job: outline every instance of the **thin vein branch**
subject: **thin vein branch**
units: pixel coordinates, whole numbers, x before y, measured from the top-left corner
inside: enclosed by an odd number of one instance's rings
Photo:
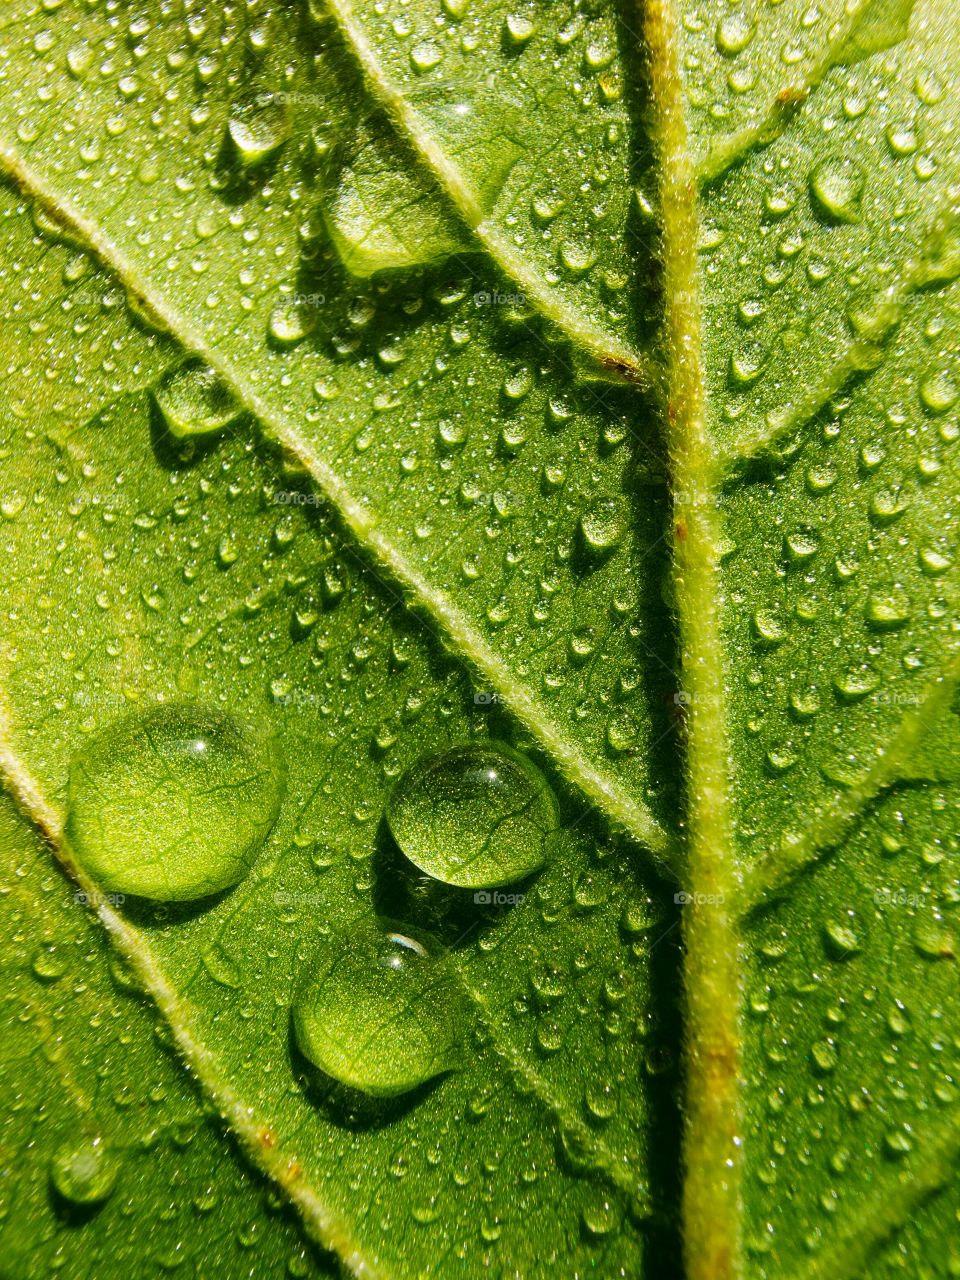
[[[407,142],[460,217],[503,273],[519,285],[528,299],[546,319],[603,367],[617,370],[630,381],[653,391],[659,386],[659,372],[650,358],[622,343],[586,313],[572,307],[533,269],[505,232],[489,216],[478,194],[471,187],[468,179],[432,133],[424,120],[390,79],[355,16],[349,0],[326,0],[326,5],[363,74],[368,89],[385,110],[396,131]]]
[[[843,54],[858,26],[867,17],[876,0],[862,0],[859,4],[848,10],[832,30],[830,40],[808,70],[802,81],[792,78],[785,80],[761,115],[743,128],[718,139],[697,165],[697,176],[701,185],[713,184],[750,152],[765,148],[781,137],[797,113],[833,68],[843,61]]]
[[[858,1280],[870,1274],[869,1264],[879,1250],[908,1224],[925,1201],[955,1180],[960,1152],[960,1118],[955,1111],[938,1116],[935,1131],[939,1140],[919,1150],[916,1159],[900,1171],[900,1176],[890,1185],[868,1190],[858,1204],[856,1213],[848,1217],[848,1224],[831,1244],[786,1280]]]
[[[486,997],[468,978],[462,969],[457,971],[460,985],[473,1004],[489,1035],[492,1048],[509,1069],[513,1071],[550,1114],[563,1135],[574,1142],[578,1153],[593,1172],[627,1195],[632,1202],[638,1204],[643,1201],[643,1189],[628,1158],[618,1159],[605,1143],[595,1135],[564,1099],[511,1043],[501,1032],[501,1022],[490,1008]]]
[[[770,850],[746,871],[744,878],[745,911],[751,911],[778,893],[797,875],[820,860],[840,844],[867,806],[886,789],[909,776],[916,755],[947,709],[960,686],[960,652],[956,652],[920,704],[902,718],[897,730],[869,770],[811,820],[804,814],[804,829],[798,833],[787,833],[776,847]]]

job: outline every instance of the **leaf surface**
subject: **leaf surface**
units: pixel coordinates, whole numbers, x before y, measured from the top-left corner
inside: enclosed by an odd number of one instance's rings
[[[956,564],[960,231],[957,75],[947,56],[958,27],[948,1],[674,5],[349,4],[107,13],[71,2],[6,18],[0,38],[4,249],[5,576],[16,584],[1,639],[10,789],[76,875],[61,835],[71,758],[123,712],[189,696],[271,727],[287,760],[287,800],[250,877],[206,908],[100,908],[108,932],[158,1004],[199,1087],[259,1168],[288,1191],[308,1232],[358,1275],[672,1274],[680,1235],[690,1278],[953,1274],[951,1180],[958,1149]],[[438,936],[456,995],[464,1065],[401,1101],[370,1110],[311,1075],[289,1030],[298,981],[333,937],[362,937],[376,915]],[[432,751],[502,738],[538,762],[559,799],[562,831],[548,866],[502,911],[414,875],[381,819],[396,778]],[[215,370],[236,413],[217,437],[177,440],[163,390],[199,361]],[[685,1152],[677,1150],[671,1094],[678,1058],[675,889],[651,869],[678,876],[684,935]],[[680,1229],[673,1199],[679,1169],[685,1181]]]

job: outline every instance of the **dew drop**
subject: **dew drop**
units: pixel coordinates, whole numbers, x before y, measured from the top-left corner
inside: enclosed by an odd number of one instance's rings
[[[245,168],[254,168],[273,156],[289,137],[290,123],[284,103],[271,94],[264,93],[248,101],[235,103],[231,110],[228,126],[228,132],[241,165]]]
[[[952,408],[960,397],[960,389],[948,370],[941,369],[927,376],[920,385],[920,399],[926,409],[933,415],[940,415]]]
[[[96,1137],[65,1144],[54,1155],[50,1164],[50,1179],[55,1190],[64,1199],[74,1205],[84,1207],[100,1204],[108,1198],[114,1187],[118,1172],[118,1163],[106,1147],[102,1138]]]
[[[911,612],[909,600],[901,594],[887,595],[874,594],[869,597],[866,609],[866,618],[869,626],[875,630],[881,631],[898,629],[909,621]]]
[[[884,1138],[884,1150],[889,1157],[895,1159],[901,1159],[910,1153],[913,1148],[913,1143],[906,1129],[897,1129],[887,1133]]]
[[[32,971],[36,978],[43,982],[54,982],[60,979],[67,971],[67,962],[54,942],[47,942],[37,949],[32,959],[31,966]]]
[[[417,44],[411,49],[410,56],[411,64],[417,72],[426,72],[437,66],[442,60],[442,50],[432,41],[427,40]]]
[[[66,837],[79,863],[105,890],[166,901],[185,901],[204,897],[235,884],[247,873],[277,816],[285,787],[285,767],[277,742],[223,712],[192,703],[175,703],[121,719],[92,739],[71,762]]]
[[[850,924],[845,921],[829,920],[824,924],[824,933],[828,951],[836,959],[847,959],[860,953],[862,947],[859,937]]]
[[[596,556],[605,556],[615,548],[622,539],[625,531],[624,513],[615,499],[602,499],[594,504],[581,515],[579,522],[580,532],[585,548]]]
[[[506,19],[504,25],[504,35],[507,42],[514,47],[521,47],[527,43],[535,33],[536,29],[534,22],[525,16],[517,15],[509,15]]]
[[[913,936],[914,945],[920,954],[931,959],[954,959],[958,953],[957,939],[951,930],[947,928],[938,917],[920,919],[915,928]]]
[[[861,214],[861,206],[866,180],[863,170],[855,162],[834,156],[822,162],[811,171],[809,182],[810,195],[815,210],[827,224],[847,224],[859,222]]]
[[[317,319],[317,308],[311,301],[294,298],[278,303],[273,309],[268,320],[267,329],[268,335],[275,345],[285,348],[294,346],[303,340],[315,327]]]
[[[583,1226],[588,1236],[597,1238],[607,1236],[618,1228],[620,1220],[619,1211],[615,1203],[601,1194],[597,1194],[590,1201],[584,1209],[582,1215]]]
[[[834,1070],[838,1061],[838,1056],[836,1048],[833,1042],[829,1040],[819,1040],[811,1047],[811,1056],[816,1070],[822,1074],[828,1074]]]
[[[724,17],[717,26],[715,37],[716,46],[719,52],[728,57],[733,57],[747,48],[754,38],[756,26],[749,16],[741,10],[736,10]]]
[[[946,572],[952,567],[953,561],[951,557],[932,547],[925,547],[919,551],[919,558],[921,570],[928,576],[938,576]]]
[[[405,1093],[459,1064],[457,1026],[459,1006],[452,980],[442,960],[413,938],[397,932],[372,932],[333,939],[323,946],[318,960],[296,997],[292,1014],[297,1044],[306,1058],[333,1080],[376,1097],[388,1097]]]
[[[495,887],[520,879],[545,865],[558,821],[556,802],[544,777],[530,761],[503,743],[486,743],[460,746],[421,759],[399,779],[388,802],[387,819],[395,841],[414,865],[440,881],[462,887]]]
[[[217,433],[235,421],[241,411],[229,388],[212,369],[200,362],[191,360],[165,373],[153,390],[153,397],[167,427],[173,435],[179,438]]]

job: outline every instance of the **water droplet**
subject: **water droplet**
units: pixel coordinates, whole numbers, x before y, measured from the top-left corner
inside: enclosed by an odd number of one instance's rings
[[[817,1070],[821,1073],[826,1074],[832,1072],[838,1063],[838,1054],[834,1043],[829,1040],[820,1040],[811,1047],[811,1057]]]
[[[948,370],[940,369],[927,376],[920,385],[920,398],[925,408],[933,415],[943,414],[953,407],[960,396],[960,389]]]
[[[781,622],[771,613],[765,610],[757,610],[753,617],[753,632],[755,637],[764,647],[771,648],[776,647],[786,638],[787,632]]]
[[[849,922],[845,920],[830,920],[825,923],[824,932],[828,950],[834,959],[847,959],[859,954],[862,949],[859,937]]]
[[[177,439],[219,432],[236,420],[241,410],[228,386],[213,370],[201,362],[192,359],[165,373],[153,391],[153,397],[168,429]]]
[[[300,1050],[312,1063],[336,1081],[374,1096],[387,1097],[404,1093],[457,1066],[459,1055],[457,1028],[459,1002],[446,966],[419,942],[401,933],[388,932],[338,938],[322,946],[319,960],[297,996],[293,1009],[293,1025]]]
[[[938,576],[946,572],[952,567],[953,561],[951,557],[931,547],[925,547],[919,553],[920,566],[923,572],[929,576]]]
[[[787,535],[784,540],[785,551],[789,559],[795,563],[802,563],[808,561],[817,553],[818,543],[816,534],[807,530],[797,530]]]
[[[874,630],[883,631],[899,629],[909,621],[911,612],[909,599],[901,593],[886,595],[873,594],[869,597],[865,611],[868,624]]]
[[[815,210],[827,224],[849,224],[859,221],[861,214],[861,206],[866,180],[865,174],[858,164],[847,159],[834,157],[822,162],[811,171],[809,182],[810,195]]]
[[[66,1144],[57,1151],[50,1164],[50,1177],[55,1190],[64,1199],[77,1206],[90,1206],[104,1202],[113,1190],[118,1172],[118,1164],[115,1158],[107,1149],[102,1138],[96,1137]]]
[[[618,1227],[620,1222],[620,1215],[619,1210],[615,1203],[601,1194],[596,1194],[582,1211],[582,1223],[589,1236],[600,1237],[608,1235]]]
[[[838,675],[833,682],[835,691],[842,702],[849,703],[855,703],[861,701],[879,688],[880,678],[876,673],[868,669],[852,668]]]
[[[289,137],[290,124],[286,108],[281,99],[269,93],[263,93],[248,101],[235,103],[231,109],[228,131],[241,164],[245,168],[255,167],[273,156]]]
[[[212,894],[238,882],[248,871],[276,818],[285,787],[285,769],[277,743],[221,711],[190,703],[179,703],[120,719],[90,741],[71,762],[66,836],[78,861],[106,890],[171,901],[191,900]]]
[[[623,537],[626,523],[621,505],[613,498],[599,500],[581,515],[579,523],[580,532],[586,549],[596,555],[605,556],[616,547]]]
[[[268,321],[267,330],[269,338],[277,345],[285,348],[294,346],[303,340],[316,326],[318,312],[312,296],[308,295],[304,298],[298,297],[283,300],[273,308]]]
[[[938,219],[925,241],[920,259],[914,268],[913,277],[917,285],[924,286],[950,283],[960,275],[960,210],[951,209]]]
[[[504,30],[506,40],[515,47],[520,47],[526,44],[535,33],[536,29],[534,22],[529,18],[518,15],[510,15],[505,19]]]
[[[593,267],[597,259],[596,253],[586,245],[573,241],[568,241],[561,245],[560,252],[561,261],[568,271],[575,275],[583,275]]]
[[[748,47],[755,35],[756,27],[750,16],[742,10],[736,10],[723,17],[717,27],[715,37],[716,47],[721,54],[730,57],[735,56]]]
[[[882,527],[896,522],[907,509],[908,503],[896,489],[882,489],[872,496],[869,506],[869,513],[873,522]]]
[[[954,959],[958,954],[957,940],[952,931],[945,926],[941,919],[935,916],[931,918],[923,918],[916,925],[913,936],[914,945],[921,954],[931,959]]]
[[[67,962],[55,943],[49,942],[39,947],[32,958],[31,967],[34,974],[42,982],[54,982],[60,979],[67,971]]]
[[[789,702],[791,710],[795,717],[801,720],[811,719],[819,711],[821,703],[820,698],[815,690],[795,690],[791,692]]]
[[[884,1136],[884,1149],[887,1155],[895,1159],[900,1159],[909,1154],[913,1148],[913,1143],[905,1128],[891,1131]]]
[[[386,813],[391,831],[400,848],[418,868],[437,879],[453,885],[476,888],[494,887],[515,881],[544,866],[558,821],[556,803],[544,776],[528,759],[501,743],[462,745],[420,760],[401,777],[391,795]]]
[[[428,71],[439,64],[442,59],[442,50],[432,41],[426,40],[415,45],[410,52],[410,61],[416,71],[423,72]]]

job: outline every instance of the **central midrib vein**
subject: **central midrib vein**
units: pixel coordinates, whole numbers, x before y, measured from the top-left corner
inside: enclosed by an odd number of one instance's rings
[[[696,897],[684,910],[686,1011],[685,1171],[683,1225],[688,1280],[732,1280],[741,1274],[741,977],[735,924],[740,885],[733,851],[730,754],[727,742],[725,676],[721,639],[720,524],[717,502],[718,472],[707,428],[697,253],[698,182],[689,142],[679,67],[677,20],[671,0],[646,0],[644,15],[660,167],[665,358],[668,384],[666,434],[674,491],[686,494],[686,501],[675,508],[674,576],[684,688],[689,693],[687,743],[687,858],[684,888]]]

